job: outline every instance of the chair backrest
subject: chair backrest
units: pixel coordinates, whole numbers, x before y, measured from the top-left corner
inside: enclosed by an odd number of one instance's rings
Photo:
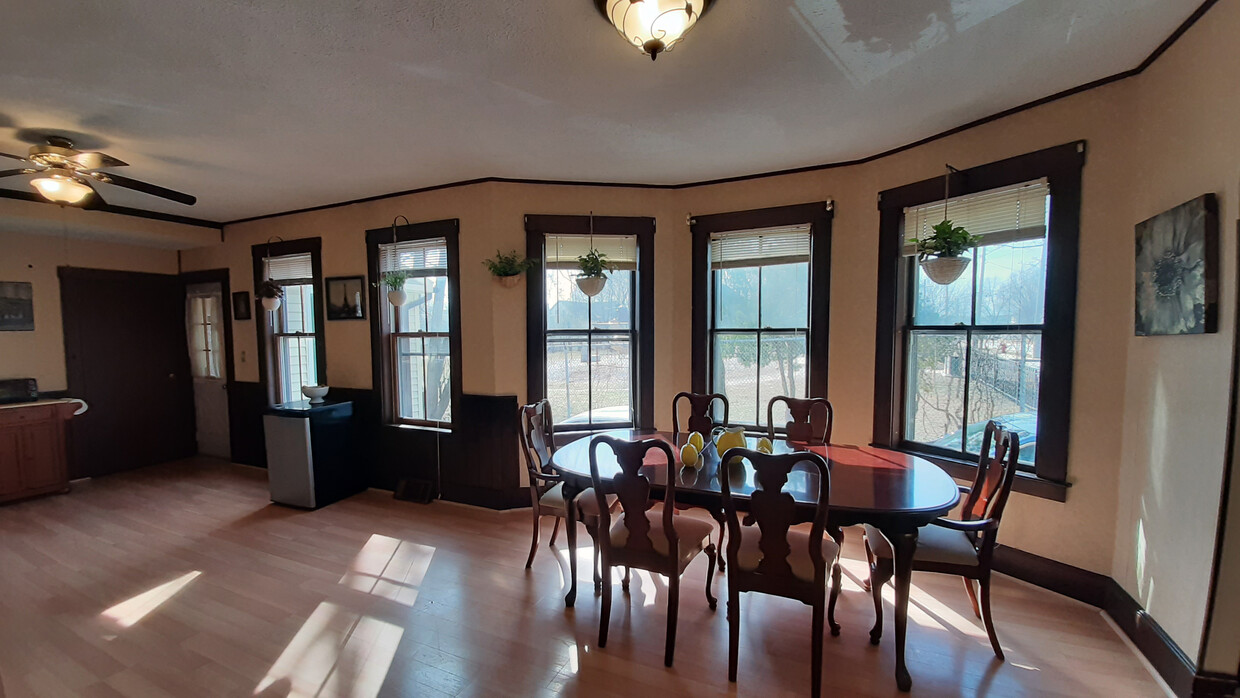
[[[1004,430],[991,420],[986,426],[983,438],[977,473],[972,487],[964,502],[961,518],[965,521],[991,519],[997,523],[1001,518],[1013,485],[1018,466],[1019,452],[1019,439],[1016,432]],[[992,547],[996,537],[992,534],[983,537],[984,542]]]
[[[788,540],[788,530],[796,521],[796,502],[791,494],[783,491],[793,467],[802,462],[810,463],[818,469],[820,486],[808,541],[810,558],[814,568],[815,585],[825,584],[825,559],[822,554],[822,540],[829,507],[830,477],[827,462],[821,455],[811,452],[772,454],[741,448],[731,448],[722,457],[720,470],[737,467],[725,465],[737,457],[750,463],[754,470],[756,488],[750,496],[749,512],[760,531],[759,548],[762,556],[753,572],[742,571],[736,562],[740,554],[742,535],[741,524],[735,501],[731,495],[730,473],[721,472],[719,478],[728,532],[728,556],[731,566],[729,571],[739,575],[759,575],[768,579],[779,578],[795,579],[788,558],[791,551]]]
[[[672,411],[674,431],[681,434],[681,427],[678,411],[678,407],[682,399],[688,399],[690,408],[690,413],[686,421],[687,431],[699,433],[709,439],[712,430],[716,425],[711,412],[712,406],[715,401],[721,402],[723,408],[722,425],[727,426],[729,415],[729,404],[726,396],[718,393],[702,394],[687,392],[680,392],[673,399]]]
[[[772,397],[768,404],[767,418],[769,439],[775,440],[774,410],[777,402],[784,402],[792,419],[784,425],[787,440],[812,445],[825,445],[830,443],[833,424],[833,407],[826,398],[795,398],[784,396]]]
[[[610,494],[616,495],[624,511],[624,525],[629,535],[625,548],[626,554],[658,556],[649,539],[650,524],[645,514],[652,506],[650,480],[639,471],[644,466],[647,452],[658,449],[664,453],[669,471],[675,468],[676,460],[668,443],[661,439],[630,441],[601,435],[593,438],[590,448],[590,463],[592,483],[600,513],[599,534],[600,545],[610,547],[610,538],[605,532],[611,528],[609,507],[605,497]],[[671,471],[666,478],[665,504],[662,510],[664,531],[668,540],[668,551],[673,561],[678,549],[678,539],[673,524],[675,493],[675,475]],[[621,471],[608,481],[600,480],[597,455],[600,446],[607,446],[613,451]]]
[[[531,486],[536,486],[536,479],[546,474],[554,449],[552,426],[553,422],[550,402],[544,399],[537,402],[519,407],[520,431],[520,439],[525,461],[531,480]]]

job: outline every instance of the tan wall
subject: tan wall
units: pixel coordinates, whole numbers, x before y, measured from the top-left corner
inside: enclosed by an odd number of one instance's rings
[[[587,213],[656,216],[656,421],[669,427],[671,395],[690,386],[691,340],[690,238],[686,216],[831,199],[836,203],[832,255],[829,396],[837,408],[836,437],[843,442],[868,443],[872,426],[878,214],[877,192],[940,174],[945,162],[965,168],[1080,139],[1090,145],[1084,172],[1074,396],[1068,475],[1073,484],[1065,504],[1016,494],[1004,524],[1002,543],[1115,578],[1144,604],[1192,658],[1198,650],[1219,498],[1233,307],[1224,302],[1222,333],[1211,337],[1137,339],[1132,336],[1134,223],[1207,191],[1220,195],[1225,231],[1236,217],[1239,50],[1227,37],[1240,29],[1240,6],[1223,2],[1145,74],[1042,106],[864,165],[682,190],[625,189],[487,183],[230,226],[225,245],[187,252],[186,269],[230,266],[235,290],[252,287],[249,245],[271,236],[324,238],[324,275],[364,273],[364,229],[388,225],[397,213],[416,221],[460,217],[465,391],[525,395],[524,290],[494,286],[480,262],[497,249],[524,248],[522,213]],[[339,321],[326,326],[329,382],[339,386],[370,387],[368,327]],[[257,380],[253,325],[242,322],[236,331],[239,380]],[[1225,233],[1223,289],[1235,284],[1234,237]],[[1133,544],[1139,524],[1145,543]]]
[[[57,266],[67,266],[177,274],[177,252],[172,250],[37,234],[26,234],[7,225],[0,231],[0,281],[32,281],[36,329],[32,332],[0,332],[0,378],[35,377],[42,391],[62,390],[67,388],[60,294]]]

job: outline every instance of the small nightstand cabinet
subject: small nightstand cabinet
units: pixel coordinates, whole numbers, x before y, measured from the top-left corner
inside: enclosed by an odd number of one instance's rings
[[[76,403],[57,402],[53,403],[34,403],[0,409],[0,503],[50,493],[66,491],[69,485],[65,447],[65,422],[71,418],[76,407]]]

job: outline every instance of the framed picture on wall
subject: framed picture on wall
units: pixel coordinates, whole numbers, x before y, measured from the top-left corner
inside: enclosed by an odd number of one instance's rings
[[[232,292],[232,314],[234,320],[248,320],[252,319],[252,305],[250,299],[250,293],[247,291]]]
[[[326,320],[358,320],[365,319],[365,307],[367,295],[365,291],[365,278],[361,276],[348,276],[344,277],[329,277],[325,279],[327,300],[326,309]]]
[[[1136,225],[1135,334],[1139,336],[1216,333],[1218,316],[1218,256],[1219,232],[1217,199],[1214,194],[1205,194]]]
[[[33,331],[34,327],[32,283],[28,282],[0,282],[0,331]]]

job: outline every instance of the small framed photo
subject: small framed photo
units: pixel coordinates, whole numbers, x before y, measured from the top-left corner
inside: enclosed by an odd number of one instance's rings
[[[32,284],[28,282],[0,282],[0,331],[34,331],[33,298]]]
[[[345,277],[329,277],[325,279],[327,300],[326,307],[326,320],[360,320],[365,319],[365,306],[367,299],[364,276],[349,276]]]
[[[232,292],[232,308],[233,320],[248,320],[252,319],[252,305],[250,299],[250,293],[247,291]]]

